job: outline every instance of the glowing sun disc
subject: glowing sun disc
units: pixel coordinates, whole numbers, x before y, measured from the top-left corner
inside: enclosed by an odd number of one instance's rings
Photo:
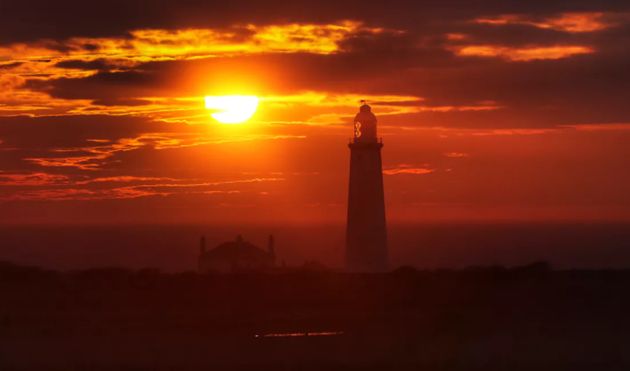
[[[224,124],[236,124],[244,122],[253,116],[257,109],[259,99],[255,96],[231,95],[227,96],[205,96],[205,105],[206,109],[215,110],[215,112],[211,113],[211,117]]]

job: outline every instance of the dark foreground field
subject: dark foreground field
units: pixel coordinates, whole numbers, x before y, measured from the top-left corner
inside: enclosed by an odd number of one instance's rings
[[[422,272],[404,268],[385,275],[354,275],[326,272],[288,272],[262,275],[202,276],[191,273],[163,274],[153,271],[98,270],[58,273],[3,264],[0,271],[0,370],[294,370],[596,370],[629,369],[630,360],[630,271],[548,271],[543,264],[508,270],[499,268]]]

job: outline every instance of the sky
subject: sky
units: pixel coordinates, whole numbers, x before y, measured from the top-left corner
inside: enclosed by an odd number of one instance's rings
[[[362,98],[368,101],[378,118],[379,134],[384,140],[383,161],[387,215],[389,222],[471,221],[625,221],[630,220],[630,173],[627,162],[630,157],[630,3],[619,1],[396,1],[236,1],[160,1],[56,2],[4,1],[0,4],[0,223],[247,223],[341,223],[345,220],[349,161],[348,138],[352,136],[351,122]],[[204,106],[204,96],[257,95],[259,108],[247,123],[227,126],[215,120]]]

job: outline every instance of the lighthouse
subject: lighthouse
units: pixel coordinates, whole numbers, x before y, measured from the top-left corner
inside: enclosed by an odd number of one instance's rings
[[[350,150],[350,169],[346,237],[345,266],[347,271],[354,272],[383,272],[387,270],[388,262],[387,239],[383,181],[381,156],[382,142],[377,136],[377,121],[375,116],[371,111],[371,107],[363,101],[359,111],[355,117],[353,128],[353,137],[348,145]]]

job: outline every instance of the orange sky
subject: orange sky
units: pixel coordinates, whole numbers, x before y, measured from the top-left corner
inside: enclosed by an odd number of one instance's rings
[[[362,98],[372,104],[385,145],[383,155],[388,219],[394,221],[489,220],[630,220],[630,173],[626,163],[630,155],[629,61],[630,11],[610,2],[587,2],[574,8],[562,2],[523,5],[519,2],[487,3],[486,7],[446,7],[398,1],[385,7],[323,3],[307,12],[293,3],[272,12],[257,2],[218,8],[159,2],[141,13],[123,1],[100,11],[69,1],[66,6],[32,9],[13,2],[0,12],[0,182],[0,221],[7,223],[192,223],[344,222],[351,122]],[[204,95],[251,94],[261,99],[255,116],[243,125],[221,125],[204,109]]]

